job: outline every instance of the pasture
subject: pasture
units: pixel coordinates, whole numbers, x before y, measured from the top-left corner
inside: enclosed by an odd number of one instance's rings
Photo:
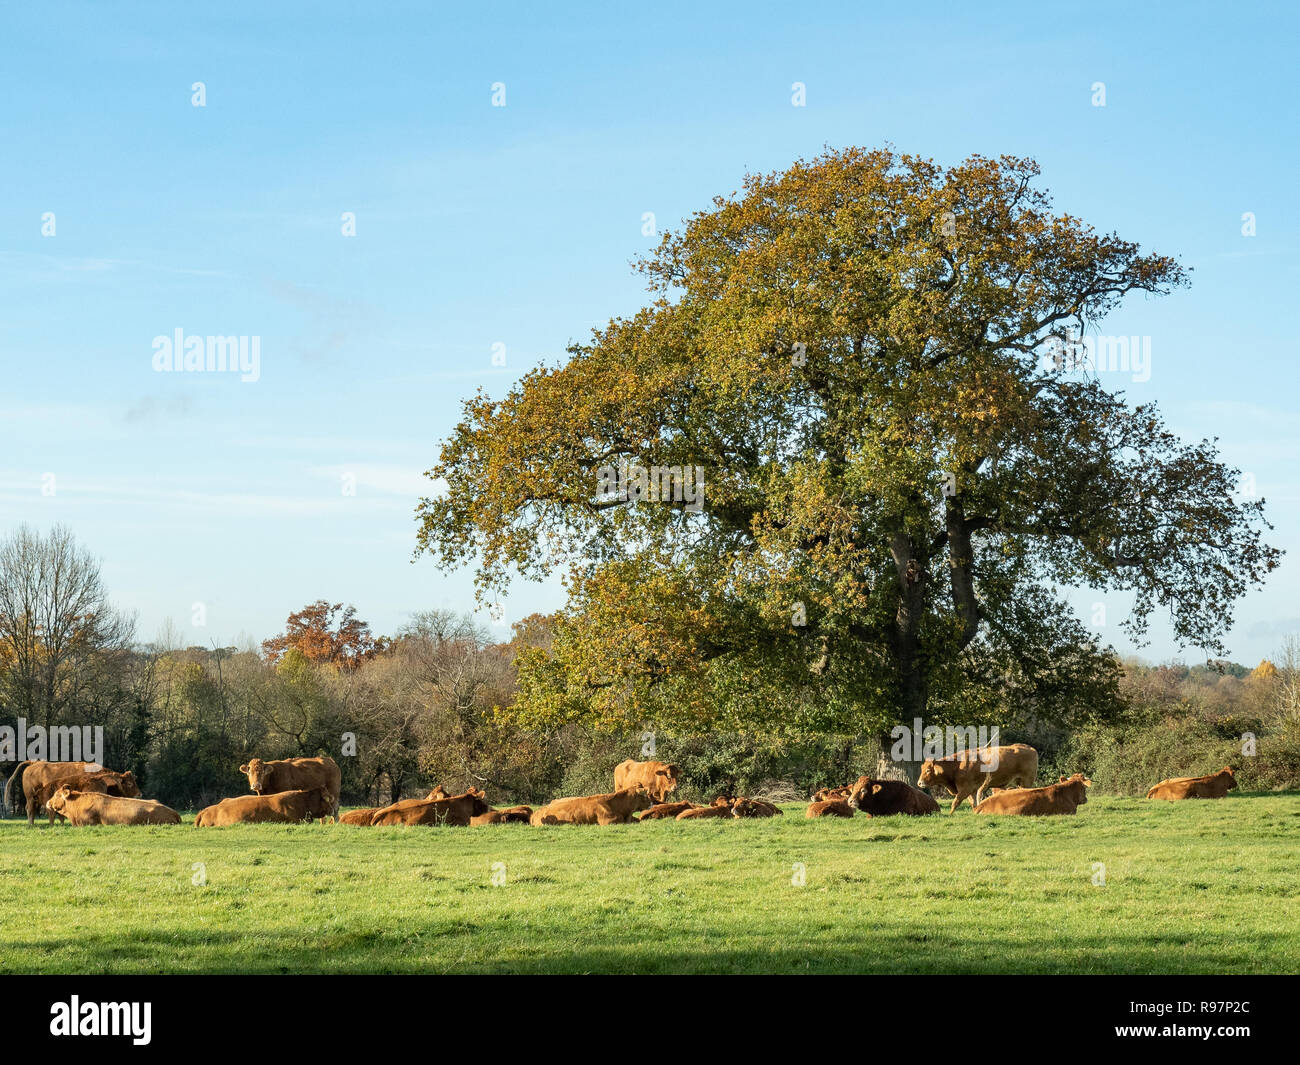
[[[24,821],[0,821],[0,973],[585,973],[1300,973],[1300,794],[1235,795],[1220,801],[1161,802],[1093,796],[1074,818],[991,818],[972,815],[805,820],[801,804],[770,820],[660,822],[607,827],[352,828],[340,825],[241,825],[223,829],[165,828],[27,828]]]

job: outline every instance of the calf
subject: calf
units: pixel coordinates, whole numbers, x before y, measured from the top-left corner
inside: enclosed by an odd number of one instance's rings
[[[814,792],[810,797],[810,802],[817,802],[848,798],[855,785],[849,784],[837,787],[824,787]]]
[[[659,819],[674,818],[683,811],[697,808],[694,803],[683,801],[684,802],[660,803],[654,805],[640,815],[639,821],[646,821]]]
[[[717,796],[711,805],[685,810],[676,815],[675,820],[719,818],[732,818],[732,810],[735,800],[722,796]]]
[[[645,787],[637,785],[613,793],[579,797],[567,797],[556,800],[534,811],[529,819],[531,824],[555,823],[580,825],[591,824],[605,825],[630,823],[635,812],[648,809],[654,804]],[[554,822],[548,822],[544,818],[554,818]]]
[[[845,817],[854,817],[855,809],[846,799],[830,799],[810,803],[806,811],[806,818],[810,819],[828,816]]]
[[[373,816],[380,808],[363,808],[354,810],[342,815],[338,819],[338,823],[358,826],[369,826]]]
[[[1220,772],[1211,775],[1200,777],[1171,778],[1162,781],[1148,791],[1146,798],[1151,799],[1178,800],[1198,798],[1213,799],[1226,797],[1227,791],[1237,787],[1234,770],[1229,766],[1225,766]]]
[[[904,814],[917,816],[938,813],[940,808],[937,802],[930,796],[904,781],[892,780],[878,780],[863,775],[851,788],[847,804],[871,817]]]
[[[1076,814],[1078,806],[1087,803],[1086,790],[1092,783],[1081,773],[1077,773],[1069,778],[1062,776],[1057,784],[1039,788],[1021,788],[1005,790],[982,801],[975,809],[975,813],[981,814],[1034,816],[1069,815]]]
[[[500,824],[509,823],[528,823],[532,813],[531,807],[524,805],[519,805],[509,808],[490,810],[483,814],[472,817],[470,821],[470,825]]]
[[[372,826],[413,825],[467,827],[473,818],[488,813],[491,809],[482,790],[471,788],[461,795],[444,798],[411,801],[407,800],[379,810],[374,815],[371,822]]]
[[[201,810],[196,817],[195,827],[225,826],[238,823],[294,823],[332,816],[335,810],[334,795],[322,787],[281,792],[269,795],[254,795],[229,798]]]
[[[65,786],[58,789],[48,800],[49,807],[65,818],[74,826],[103,825],[173,825],[181,823],[180,814],[156,801],[113,796],[102,793],[76,791]]]
[[[777,816],[783,816],[783,811],[773,804],[764,800],[753,798],[739,798],[731,805],[731,813],[734,818],[740,819],[747,818],[763,818]]]

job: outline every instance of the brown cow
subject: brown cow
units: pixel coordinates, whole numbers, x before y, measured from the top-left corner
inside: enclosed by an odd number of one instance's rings
[[[35,801],[36,792],[45,788],[47,784],[88,773],[98,772],[105,768],[97,762],[55,762],[26,760],[18,763],[8,780],[4,792],[5,805],[11,810],[16,810],[16,791],[20,780],[29,827],[34,827],[35,817],[43,804]],[[51,814],[49,820],[52,825],[56,818]]]
[[[107,795],[102,793],[77,791],[63,785],[49,798],[49,807],[75,826],[102,825],[172,825],[181,823],[181,817],[177,812],[156,801]]]
[[[200,811],[195,820],[195,827],[227,826],[238,823],[295,823],[333,816],[335,808],[334,796],[319,786],[311,789],[297,789],[266,795],[239,796],[225,799]]]
[[[1225,797],[1228,790],[1237,788],[1233,767],[1225,766],[1220,772],[1211,775],[1199,777],[1170,778],[1162,781],[1148,791],[1146,798],[1151,799],[1177,800],[1197,798],[1214,799]]]
[[[819,802],[838,799],[847,799],[853,790],[854,785],[849,784],[837,787],[824,787],[814,792],[810,797],[810,802]]]
[[[677,788],[679,770],[677,765],[656,761],[639,762],[628,758],[614,769],[614,792],[626,790],[639,784],[644,787],[656,803],[663,803],[669,794]]]
[[[380,808],[361,808],[350,811],[338,817],[338,823],[356,826],[369,826],[373,816]]]
[[[528,823],[532,813],[531,807],[524,805],[518,805],[513,807],[500,809],[492,809],[485,813],[471,818],[470,823],[473,826],[491,824],[520,823]]]
[[[930,796],[904,781],[874,779],[864,775],[852,786],[847,802],[851,806],[872,817],[902,814],[918,816],[939,813],[939,804]]]
[[[763,818],[777,816],[783,816],[783,811],[773,804],[765,800],[753,798],[739,798],[732,803],[731,810],[733,818],[741,819],[746,818]]]
[[[630,823],[636,811],[649,809],[653,804],[650,796],[644,787],[637,785],[613,793],[557,799],[534,811],[530,818],[530,824],[537,825],[548,823],[543,819],[550,817],[555,819],[554,823],[581,825],[595,824],[600,825],[623,824]]]
[[[269,761],[253,758],[239,770],[248,777],[250,790],[257,795],[269,795],[289,791],[322,788],[332,801],[332,815],[337,815],[341,791],[341,770],[331,757],[301,757]]]
[[[377,811],[371,821],[372,826],[418,825],[435,826],[468,826],[473,818],[488,813],[491,809],[482,790],[471,788],[461,795],[443,798],[401,802]]]
[[[51,823],[60,815],[48,807],[48,800],[60,787],[67,786],[70,790],[106,794],[117,797],[138,798],[142,794],[131,771],[123,773],[102,770],[97,772],[65,777],[42,785],[34,791],[33,799],[37,807],[45,807],[49,813]]]
[[[978,814],[1040,816],[1076,814],[1078,806],[1087,803],[1086,790],[1092,783],[1081,772],[1068,778],[1061,776],[1057,784],[1039,788],[1027,788],[1007,789],[982,801],[974,810]]]
[[[639,820],[646,821],[659,819],[674,818],[683,811],[698,808],[696,804],[686,801],[679,802],[660,803],[653,806],[641,814]]]
[[[738,800],[723,796],[717,796],[711,805],[685,810],[676,815],[675,820],[719,818],[731,818],[734,803]]]
[[[969,750],[944,759],[927,759],[923,763],[918,783],[921,788],[942,786],[955,796],[950,812],[954,813],[967,797],[974,808],[981,801],[987,788],[1015,783],[1031,789],[1037,777],[1038,752],[1026,743],[1004,746]]]
[[[810,819],[828,816],[847,817],[853,817],[856,811],[845,799],[831,799],[809,803],[806,812],[806,818]]]

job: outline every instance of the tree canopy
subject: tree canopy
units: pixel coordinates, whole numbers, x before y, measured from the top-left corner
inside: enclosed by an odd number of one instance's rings
[[[743,188],[691,217],[639,264],[653,297],[636,315],[612,320],[559,364],[530,371],[500,401],[475,394],[430,473],[446,490],[420,501],[418,547],[447,568],[473,564],[482,595],[504,587],[513,575],[565,574],[570,597],[548,646],[523,651],[516,715],[537,722],[583,720],[610,727],[883,729],[896,720],[989,720],[1024,711],[1065,722],[1113,703],[1118,662],[1064,603],[1061,586],[1089,586],[1133,594],[1127,629],[1140,638],[1159,607],[1182,643],[1220,652],[1233,602],[1277,564],[1278,552],[1262,542],[1263,500],[1233,498],[1239,474],[1220,461],[1214,442],[1183,443],[1167,430],[1154,404],[1130,405],[1093,375],[1073,373],[1050,354],[1097,324],[1130,293],[1163,294],[1188,283],[1178,262],[1054,211],[1032,159],[973,157],[951,168],[916,156],[852,148],[745,179]],[[703,476],[702,504],[670,488],[693,469]],[[609,492],[611,468],[623,491]]]

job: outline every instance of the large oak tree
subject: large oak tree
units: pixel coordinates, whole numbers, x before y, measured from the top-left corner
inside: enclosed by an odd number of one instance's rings
[[[1132,593],[1128,629],[1140,636],[1159,607],[1183,643],[1218,651],[1234,601],[1276,565],[1277,552],[1261,541],[1262,501],[1234,499],[1238,473],[1222,464],[1211,441],[1185,445],[1167,431],[1154,405],[1133,405],[1053,355],[1133,293],[1162,294],[1187,282],[1179,263],[1054,211],[1031,159],[974,157],[953,168],[887,150],[843,150],[745,181],[743,189],[691,218],[640,264],[655,298],[635,316],[613,320],[559,365],[531,371],[500,401],[476,394],[430,473],[446,490],[421,502],[418,546],[448,568],[473,563],[484,595],[510,579],[565,572],[571,594],[549,645],[522,651],[518,715],[538,723],[571,720],[632,727],[884,730],[897,719],[974,723],[1026,712],[1065,722],[1113,704],[1117,662],[1063,602],[1060,586],[1086,586]],[[704,468],[704,501],[609,498],[600,470],[620,465]]]

